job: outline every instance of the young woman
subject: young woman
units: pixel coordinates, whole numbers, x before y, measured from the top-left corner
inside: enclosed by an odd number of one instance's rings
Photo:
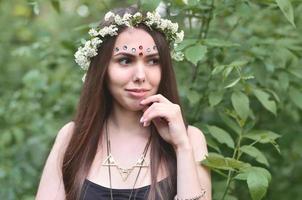
[[[70,200],[83,199],[88,200],[113,199],[117,200],[128,199],[150,199],[154,200],[187,199],[211,199],[211,183],[209,171],[199,164],[207,154],[206,142],[202,133],[198,128],[188,125],[184,119],[179,100],[174,71],[172,65],[170,51],[175,43],[179,43],[183,37],[183,32],[177,32],[178,25],[166,19],[161,19],[159,15],[154,13],[140,14],[135,8],[131,7],[108,12],[98,28],[88,31],[92,38],[79,48],[75,55],[77,63],[88,72],[83,79],[84,83],[75,119],[67,124],[59,131],[54,145],[47,160],[41,179],[36,199],[65,199]]]

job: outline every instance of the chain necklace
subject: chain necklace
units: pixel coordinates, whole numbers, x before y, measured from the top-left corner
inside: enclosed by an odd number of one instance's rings
[[[111,200],[113,200],[112,187],[111,175],[111,171],[110,167],[113,166],[115,166],[118,170],[120,174],[122,177],[123,181],[127,181],[126,180],[135,167],[139,167],[139,171],[138,172],[128,200],[130,200],[133,192],[140,173],[142,167],[149,167],[149,165],[144,165],[144,163],[147,151],[151,141],[151,134],[150,136],[147,143],[141,156],[138,160],[135,165],[134,165],[130,168],[126,168],[126,169],[119,167],[116,163],[111,153],[110,139],[108,133],[107,124],[107,120],[106,123],[106,133],[107,153],[107,157],[104,161],[102,165],[104,166],[108,166],[109,178],[110,188],[110,192]]]

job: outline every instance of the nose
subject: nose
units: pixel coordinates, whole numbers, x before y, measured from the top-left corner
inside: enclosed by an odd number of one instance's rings
[[[138,63],[135,67],[134,71],[133,80],[135,82],[145,82],[146,77],[145,68],[144,64],[140,63]]]

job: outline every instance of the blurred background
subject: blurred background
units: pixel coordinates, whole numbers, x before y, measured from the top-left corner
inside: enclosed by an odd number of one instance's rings
[[[212,169],[213,189],[213,199],[221,200],[262,199],[301,199],[302,175],[302,125],[301,121],[302,113],[302,5],[300,0],[149,0],[123,0],[119,1],[107,0],[0,0],[0,163],[0,199],[10,200],[19,199],[29,200],[34,198],[45,161],[58,131],[63,125],[72,120],[81,91],[83,71],[74,63],[74,54],[77,48],[88,36],[87,31],[97,23],[109,9],[137,4],[145,11],[157,10],[161,15],[178,23],[185,32],[185,41],[176,48],[183,51],[183,61],[174,63],[183,108],[188,122],[200,128],[206,136],[210,153],[208,159],[203,163]]]

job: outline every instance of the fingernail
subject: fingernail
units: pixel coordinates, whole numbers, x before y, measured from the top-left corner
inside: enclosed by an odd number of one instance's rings
[[[143,124],[144,128],[146,126],[146,122],[144,122]]]
[[[143,121],[143,117],[141,117],[140,120],[141,124]]]

